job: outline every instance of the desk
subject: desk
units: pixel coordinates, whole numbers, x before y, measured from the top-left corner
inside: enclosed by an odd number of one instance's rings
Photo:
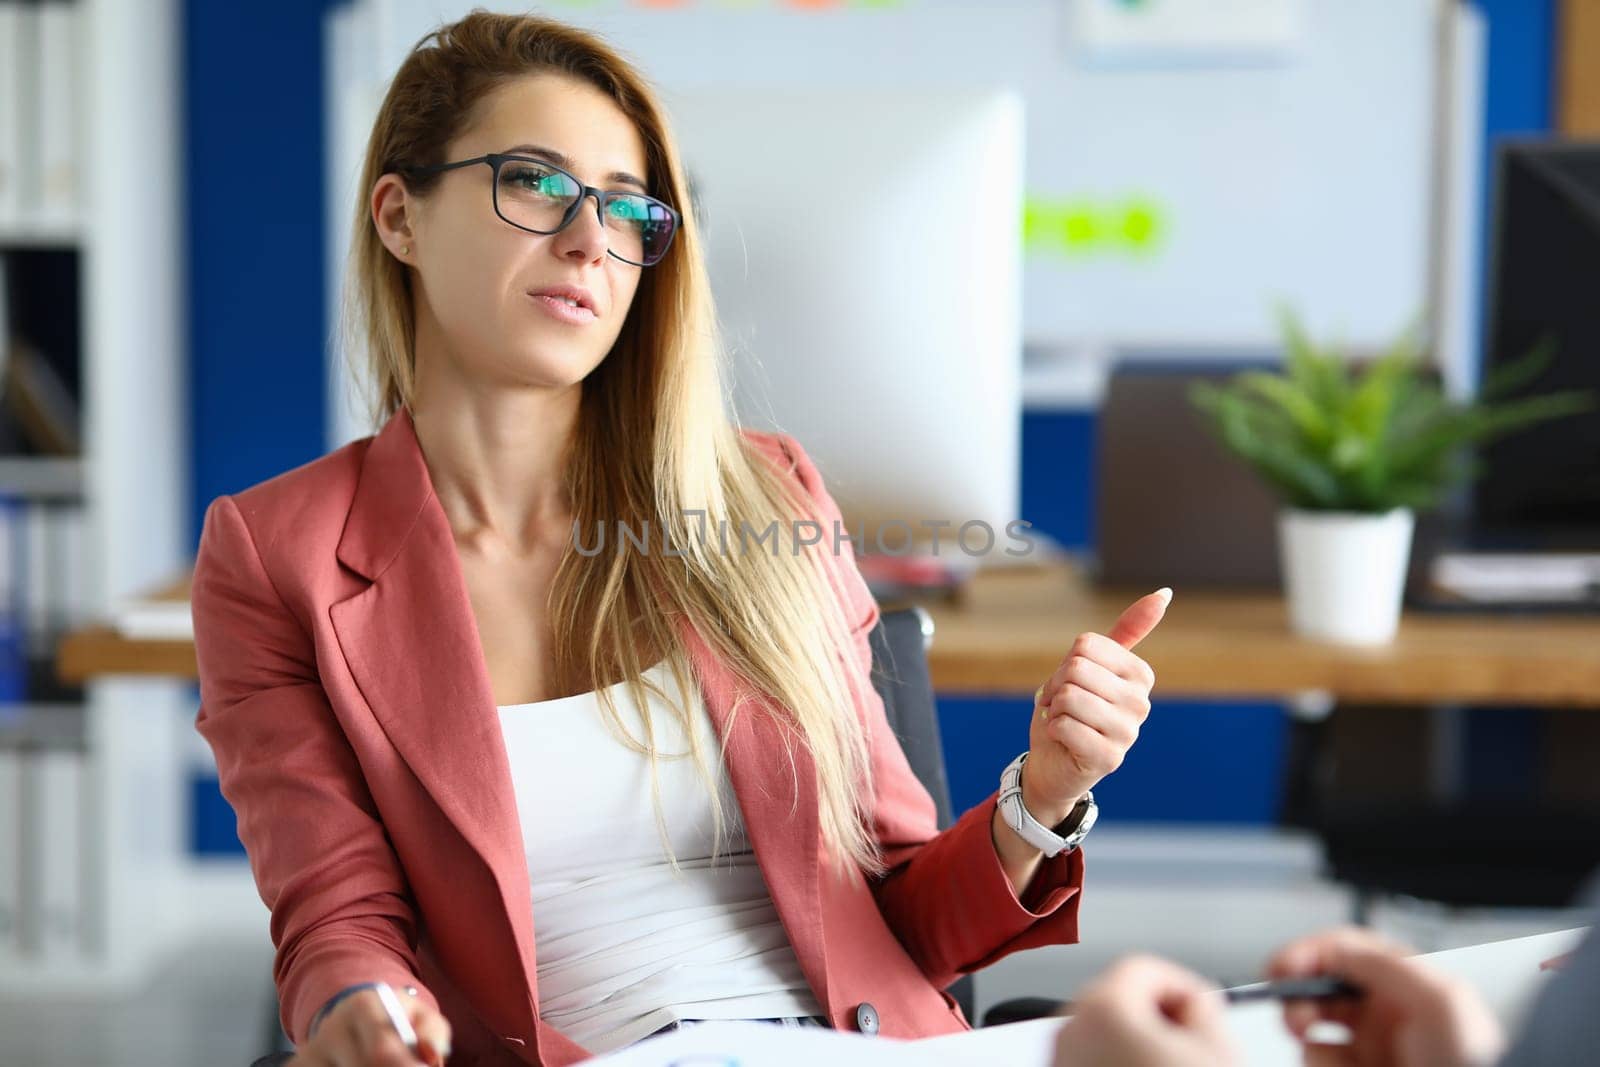
[[[1406,613],[1394,644],[1378,649],[1343,648],[1304,640],[1290,633],[1283,597],[1272,591],[1179,590],[1161,626],[1137,649],[1157,670],[1157,698],[1276,699],[1307,691],[1322,691],[1339,700],[1376,703],[1525,704],[1553,707],[1600,707],[1600,616],[1467,615]],[[1150,589],[1104,590],[1094,587],[1070,559],[980,570],[956,600],[926,604],[937,626],[928,661],[935,688],[942,693],[1029,695],[1056,667],[1079,631],[1105,631],[1127,605]],[[75,684],[103,674],[153,674],[197,677],[191,640],[130,640],[103,624],[70,633],[58,648],[58,674]],[[187,576],[152,595],[169,599],[187,597]]]
[[[69,632],[57,646],[56,671],[61,680],[70,684],[82,684],[102,675],[157,675],[195,680],[199,677],[193,640],[187,638],[164,640],[134,639],[126,637],[109,624],[95,623]],[[187,574],[149,593],[144,600],[187,603],[192,575]]]
[[[1157,671],[1156,698],[1281,698],[1305,691],[1322,691],[1341,701],[1406,704],[1508,704],[1600,708],[1600,616],[1484,615],[1406,613],[1394,644],[1376,649],[1347,648],[1309,641],[1291,634],[1283,596],[1273,591],[1177,590],[1162,625],[1136,649]],[[1152,589],[1103,590],[1094,586],[1070,559],[981,571],[954,601],[925,604],[936,624],[928,661],[935,688],[942,693],[1028,695],[1055,670],[1079,631],[1106,632],[1124,608]]]
[[[715,1067],[739,1061],[773,1067],[803,1067],[824,1062],[840,1067],[903,1065],[951,1067],[1005,1064],[1017,1067],[1048,1067],[1062,1019],[1043,1019],[913,1041],[900,1041],[830,1030],[783,1030],[753,1022],[709,1023],[650,1039],[592,1060],[603,1067],[672,1067],[676,1064]],[[1509,1032],[1514,1032],[1530,1002],[1552,975],[1537,968],[1541,961],[1571,949],[1582,937],[1583,930],[1568,930],[1436,953],[1423,957],[1430,966],[1473,985]],[[1270,1002],[1235,1006],[1227,1011],[1227,1025],[1244,1063],[1256,1067],[1288,1067],[1301,1063],[1300,1049],[1281,1024],[1281,1007]]]

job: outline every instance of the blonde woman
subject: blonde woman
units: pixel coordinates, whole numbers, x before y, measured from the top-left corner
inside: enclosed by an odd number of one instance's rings
[[[377,385],[375,434],[208,507],[192,590],[202,700],[196,726],[211,746],[271,923],[282,1022],[304,1067],[405,1063],[565,1065],[695,1020],[741,1018],[920,1037],[970,1028],[944,986],[1020,948],[1076,941],[1081,852],[1051,845],[1083,829],[1095,781],[1119,764],[1147,710],[1153,675],[1129,648],[1159,621],[1167,596],[1141,599],[1108,636],[1086,634],[1038,695],[1025,772],[941,833],[870,684],[868,634],[879,614],[845,540],[828,535],[840,513],[793,437],[738,429],[725,410],[713,309],[680,161],[655,94],[600,40],[555,21],[477,12],[420,40],[390,85],[367,146],[350,263],[352,331]]]

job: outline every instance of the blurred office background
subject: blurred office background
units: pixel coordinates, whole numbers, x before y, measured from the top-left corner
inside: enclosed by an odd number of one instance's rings
[[[58,643],[186,572],[206,505],[365,434],[333,337],[355,161],[386,77],[422,33],[470,7],[433,0],[295,0],[258,6],[188,0],[0,0],[0,333],[6,378],[0,421],[0,499],[4,522],[0,609],[0,1031],[35,1063],[246,1063],[263,1049],[272,979],[267,924],[206,747],[192,727],[198,692],[190,681],[113,671],[70,684],[56,672]],[[884,351],[880,382],[922,398],[995,384],[973,424],[1000,480],[970,477],[972,506],[1010,511],[1092,568],[1135,497],[1184,472],[1148,469],[1149,485],[1106,485],[1107,442],[1163,433],[1162,425],[1106,432],[1101,409],[1119,371],[1270,363],[1279,357],[1273,301],[1290,303],[1314,331],[1372,353],[1420,319],[1441,378],[1460,397],[1477,388],[1494,267],[1496,150],[1511,138],[1600,138],[1600,6],[1588,0],[1222,0],[1212,5],[1178,0],[835,0],[573,0],[530,8],[600,30],[625,48],[690,119],[736,88],[806,115],[830,100],[922,111],[915,146],[940,146],[928,99],[985,100],[966,143],[1016,147],[1017,160],[938,158],[930,182],[992,181],[1016,231],[972,285],[1001,285],[983,363],[931,366],[913,383],[916,352]],[[1370,772],[1335,784],[1408,804],[1408,790],[1500,796],[1531,811],[1549,778],[1597,751],[1581,711],[1404,706],[1375,721],[1314,694],[1244,703],[1164,699],[1129,759],[1100,790],[1080,946],[1016,956],[978,978],[979,1007],[1019,994],[1064,995],[1125,950],[1162,951],[1227,981],[1243,981],[1283,938],[1348,918],[1368,896],[1334,874],[1309,798],[1332,753]],[[1026,739],[1026,700],[966,692],[940,694],[939,715],[955,810],[982,801]],[[1368,917],[1429,948],[1575,924],[1571,912],[1507,892],[1503,899],[1452,901],[1382,893]],[[874,477],[826,411],[788,408],[779,418],[816,453],[844,499]],[[703,124],[684,138],[710,160],[724,147]],[[856,156],[819,161],[844,186]],[[916,279],[926,262],[876,268]]]

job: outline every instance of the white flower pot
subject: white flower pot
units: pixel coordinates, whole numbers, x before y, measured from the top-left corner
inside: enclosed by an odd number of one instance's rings
[[[1291,624],[1299,635],[1318,640],[1359,645],[1381,644],[1392,640],[1398,627],[1414,525],[1414,513],[1402,508],[1385,513],[1315,512],[1286,509],[1279,513],[1279,548]]]

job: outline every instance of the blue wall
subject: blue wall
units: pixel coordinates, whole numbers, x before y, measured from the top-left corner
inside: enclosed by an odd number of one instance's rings
[[[1484,124],[1484,147],[1481,165],[1482,180],[1481,217],[1484,221],[1478,254],[1480,307],[1487,314],[1481,299],[1485,291],[1488,251],[1492,246],[1495,166],[1494,159],[1496,144],[1505,138],[1548,133],[1553,128],[1555,88],[1558,69],[1556,51],[1558,15],[1556,0],[1476,0],[1474,5],[1484,13],[1489,29]],[[1479,364],[1481,368],[1482,321],[1480,317]]]
[[[323,454],[326,398],[322,359],[329,325],[324,291],[322,16],[335,0],[290,0],[270,6],[187,2],[185,14],[186,121],[194,494],[191,526],[197,541],[205,506],[218,494],[235,491]],[[1105,819],[1269,823],[1277,812],[1284,720],[1276,704],[1216,704],[1159,700],[1132,756],[1100,792]],[[1491,145],[1501,136],[1550,129],[1555,0],[1478,0],[1489,22],[1489,69],[1485,121],[1485,213],[1491,201]],[[1093,537],[1095,419],[1092,414],[1034,412],[1023,418],[1023,516],[1068,546],[1087,546]],[[960,811],[994,790],[1000,769],[1027,744],[1026,709],[1018,699],[942,698],[940,708],[954,801]],[[194,780],[193,848],[200,853],[238,853],[232,815],[211,777]]]
[[[324,354],[328,320],[324,290],[322,19],[327,0],[288,0],[262,5],[187,0],[183,20],[185,162],[193,488],[190,527],[196,545],[206,507],[217,495],[234,492],[310,460],[326,451]],[[242,853],[231,812],[211,776],[198,776],[191,783],[191,846],[198,853]]]
[[[267,5],[188,1],[184,16],[186,187],[194,491],[191,526],[196,544],[205,507],[217,495],[237,491],[325,452],[325,340],[328,325],[324,294],[322,14],[327,0],[287,0]]]

